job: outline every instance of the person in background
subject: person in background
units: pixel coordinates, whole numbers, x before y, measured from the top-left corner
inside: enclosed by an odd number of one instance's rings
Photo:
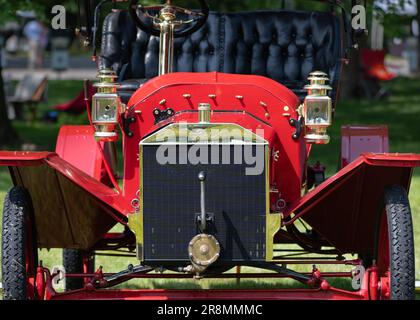
[[[48,30],[43,24],[43,23],[35,18],[27,23],[24,28],[23,31],[24,36],[27,38],[29,47],[28,54],[28,67],[31,69],[38,69],[43,67],[44,57],[44,53],[47,45],[48,37]]]

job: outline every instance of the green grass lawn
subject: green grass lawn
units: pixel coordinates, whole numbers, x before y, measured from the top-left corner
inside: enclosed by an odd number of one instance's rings
[[[330,145],[314,147],[311,158],[312,162],[319,160],[326,165],[328,175],[332,175],[337,167],[340,143],[340,127],[344,124],[380,124],[384,123],[389,125],[391,152],[409,152],[420,153],[420,126],[419,122],[420,110],[420,80],[406,79],[398,79],[391,85],[392,95],[388,100],[379,102],[369,101],[347,101],[338,103],[334,126],[330,129],[331,141]],[[44,150],[54,150],[56,137],[61,124],[79,124],[87,122],[84,116],[75,117],[63,114],[58,124],[43,124],[39,122],[31,126],[25,123],[14,123],[23,141],[35,144]],[[129,287],[178,288],[230,288],[238,286],[235,280],[184,280],[180,281],[170,280],[133,280],[128,283]],[[71,81],[49,81],[49,103],[40,105],[39,114],[49,109],[54,104],[66,101],[74,97],[81,89],[83,83]],[[420,171],[416,171],[413,177],[410,196],[415,229],[416,253],[416,266],[420,266]],[[97,256],[97,265],[103,265],[106,272],[123,270],[130,263],[136,264],[135,259],[120,258]],[[239,287],[264,288],[283,287],[293,284],[291,280],[242,280]],[[57,250],[42,250],[40,256],[46,266],[50,267],[61,264],[61,252]],[[0,168],[0,199],[4,198],[5,193],[11,185],[6,168]],[[335,280],[333,284],[345,287],[349,287],[349,281]],[[336,267],[321,266],[321,270],[330,271],[337,270]],[[295,268],[300,271],[310,271],[310,266]],[[416,277],[420,280],[420,267],[416,271]]]

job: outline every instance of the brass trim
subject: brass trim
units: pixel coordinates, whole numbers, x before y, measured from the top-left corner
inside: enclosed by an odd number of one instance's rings
[[[188,135],[191,134],[195,136],[194,130],[199,130],[205,132],[209,138],[214,138],[211,134],[212,129],[220,130],[221,133],[228,133],[224,130],[231,130],[238,135],[234,137],[238,144],[240,139],[246,136],[252,138],[252,144],[259,145],[267,145],[268,143],[264,138],[259,136],[255,133],[239,125],[231,123],[172,123],[167,126],[162,128],[140,141],[140,145],[159,145],[163,144],[167,145],[176,144],[174,145],[195,144],[203,144],[207,145],[218,144],[227,144],[232,145],[236,142],[226,142],[222,139],[226,136],[220,135],[216,136],[217,140],[203,141],[188,141]],[[182,135],[183,139],[177,139],[177,141],[171,142],[160,141],[156,139],[159,134],[165,136],[164,134],[165,130],[175,132],[175,137],[178,138]],[[232,137],[229,134],[228,137]]]
[[[136,254],[139,261],[142,262],[144,261],[144,222],[143,215],[144,209],[143,198],[144,200],[143,193],[143,160],[143,150],[141,145],[139,145],[139,153],[138,157],[139,161],[139,190],[138,194],[139,202],[139,206],[138,211],[128,216],[129,222],[128,220],[128,225],[131,231],[135,234],[136,242]]]
[[[274,237],[276,233],[280,230],[281,220],[281,214],[279,213],[269,213],[266,218],[266,261],[268,262],[273,261],[274,253]]]
[[[209,103],[200,103],[198,107],[199,115],[199,117],[198,122],[201,124],[206,124],[210,123],[211,113],[211,107]]]
[[[281,213],[271,213],[270,206],[270,159],[269,154],[270,156],[270,150],[268,146],[266,146],[265,155],[265,164],[266,168],[265,172],[266,176],[266,233],[266,261],[268,262],[273,260],[274,254],[273,249],[274,251],[274,237],[276,233],[280,230],[281,222]]]
[[[136,251],[137,259],[142,262],[144,259],[144,240],[143,219],[143,213],[141,211],[131,214],[128,215],[128,225],[131,231],[135,234],[136,242]]]

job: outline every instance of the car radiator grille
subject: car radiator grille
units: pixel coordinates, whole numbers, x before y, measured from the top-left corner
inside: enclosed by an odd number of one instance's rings
[[[157,160],[156,154],[158,145],[141,146],[143,205],[144,261],[148,263],[179,262],[188,262],[188,244],[193,237],[199,233],[195,217],[200,211],[200,182],[198,178],[199,172],[204,171],[207,176],[205,183],[206,211],[214,215],[214,219],[209,225],[207,232],[217,238],[221,247],[221,254],[218,262],[264,261],[266,253],[266,225],[267,197],[265,164],[263,173],[258,175],[245,175],[246,164],[234,164],[233,160],[228,164],[169,164],[161,165]],[[263,152],[265,157],[265,145],[254,145],[253,152]],[[234,153],[233,144],[229,150],[232,160]],[[213,149],[209,148],[208,156],[211,160]],[[170,146],[178,151],[179,145]],[[221,150],[217,153],[222,154]]]

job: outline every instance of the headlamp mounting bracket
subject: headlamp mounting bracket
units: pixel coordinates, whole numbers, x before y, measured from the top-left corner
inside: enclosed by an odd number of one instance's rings
[[[295,132],[292,135],[293,140],[295,140],[299,139],[303,131],[304,125],[304,118],[301,116],[299,116],[298,119],[291,118],[289,121],[289,123],[292,127],[296,128]]]

